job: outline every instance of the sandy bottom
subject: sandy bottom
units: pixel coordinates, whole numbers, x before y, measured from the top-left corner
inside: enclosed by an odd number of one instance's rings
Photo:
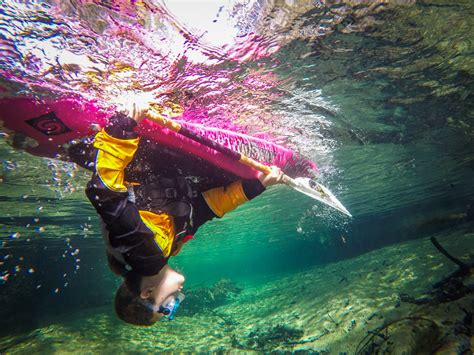
[[[404,300],[401,293],[418,299],[431,290],[432,285],[457,270],[457,266],[436,250],[427,237],[374,251],[353,259],[314,268],[256,286],[248,286],[229,303],[208,312],[190,317],[180,315],[172,322],[164,322],[149,328],[128,326],[118,321],[109,307],[88,310],[72,314],[48,326],[24,335],[0,339],[0,353],[101,353],[145,353],[161,351],[180,352],[266,352],[326,354],[355,353],[369,354],[377,351],[389,353],[436,353],[440,354],[467,353],[474,344],[473,335],[474,294],[470,293],[450,302],[418,305]],[[466,262],[473,262],[474,236],[473,228],[463,227],[437,235],[438,240],[450,253]],[[465,285],[474,285],[474,277],[472,273],[463,280]]]

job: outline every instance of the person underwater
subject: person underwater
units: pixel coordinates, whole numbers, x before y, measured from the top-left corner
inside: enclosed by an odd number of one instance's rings
[[[216,217],[220,218],[237,207],[261,194],[267,187],[281,182],[283,174],[279,168],[273,165],[271,174],[262,174],[256,179],[242,179],[223,186],[216,187],[203,191],[195,190],[190,180],[179,176],[161,176],[159,171],[154,173],[146,183],[139,185],[132,181],[125,181],[125,169],[132,162],[141,140],[135,129],[146,113],[146,109],[138,109],[134,104],[132,109],[117,113],[111,118],[107,126],[97,133],[93,144],[96,156],[93,174],[86,188],[86,195],[101,218],[109,265],[112,271],[124,278],[116,292],[114,304],[116,314],[122,320],[133,325],[150,326],[163,317],[173,319],[180,304],[184,298],[182,291],[185,277],[168,265],[168,259],[178,254],[185,243],[190,240],[200,226]],[[154,155],[153,159],[160,159]]]

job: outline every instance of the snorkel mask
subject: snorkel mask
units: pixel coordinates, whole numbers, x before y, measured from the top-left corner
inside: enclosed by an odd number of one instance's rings
[[[166,303],[159,305],[154,305],[152,306],[153,312],[159,313],[163,314],[165,318],[166,318],[170,321],[173,320],[176,313],[182,301],[184,300],[185,296],[183,293],[179,292],[178,293],[174,298],[169,299]]]

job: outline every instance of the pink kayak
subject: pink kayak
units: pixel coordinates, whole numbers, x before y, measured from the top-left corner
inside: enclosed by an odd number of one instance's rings
[[[35,140],[39,144],[26,150],[32,154],[45,157],[54,157],[62,151],[63,145],[73,140],[81,139],[95,134],[97,127],[106,125],[111,113],[100,108],[95,102],[87,101],[73,97],[56,99],[40,100],[33,98],[0,98],[0,118],[5,128],[24,135]],[[317,166],[312,162],[299,154],[281,146],[268,141],[243,134],[221,129],[207,127],[189,123],[179,122],[187,128],[229,148],[267,165],[275,165],[281,168],[288,175],[292,177],[302,176],[307,177],[312,177]],[[185,154],[204,160],[228,172],[244,178],[252,178],[258,174],[255,170],[239,163],[223,154],[150,121],[144,119],[137,129],[141,136],[161,145],[178,150]]]

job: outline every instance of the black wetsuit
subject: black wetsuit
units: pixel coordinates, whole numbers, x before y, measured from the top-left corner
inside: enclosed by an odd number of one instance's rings
[[[175,218],[168,213],[144,211],[138,208],[140,201],[133,201],[129,194],[130,186],[125,181],[126,177],[124,170],[132,160],[137,149],[139,139],[134,129],[136,125],[135,121],[123,115],[116,115],[102,132],[98,133],[94,144],[96,157],[93,176],[86,188],[86,193],[89,199],[101,217],[108,232],[108,241],[115,254],[120,254],[125,262],[136,272],[144,276],[154,275],[159,272],[166,263],[170,255],[175,255],[174,251],[179,250],[182,246],[177,243],[175,236]],[[187,230],[188,234],[194,234],[198,227],[215,217],[220,217],[240,204],[262,193],[265,189],[258,179],[237,181],[225,187],[212,189],[198,193],[187,200],[191,205],[193,213]],[[159,159],[159,155],[152,158]]]

